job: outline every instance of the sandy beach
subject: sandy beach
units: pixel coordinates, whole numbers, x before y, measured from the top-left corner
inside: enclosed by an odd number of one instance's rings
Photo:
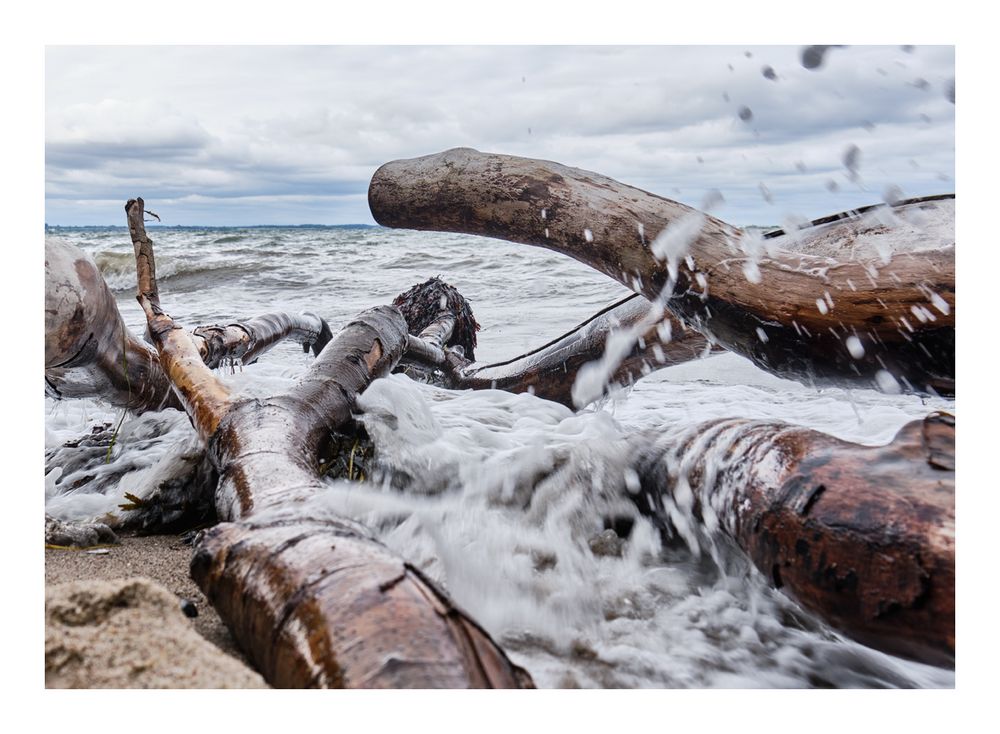
[[[184,624],[213,646],[214,650],[199,645],[199,654],[205,653],[216,658],[231,675],[240,668],[229,663],[238,661],[245,666],[246,661],[222,621],[189,576],[188,567],[192,549],[177,536],[123,537],[120,543],[99,551],[48,549],[45,555],[45,578],[47,598],[53,590],[66,588],[55,586],[74,582],[107,581],[141,578],[152,580],[177,597],[176,612],[180,611],[181,599],[194,603],[198,615],[192,618],[174,614],[170,608],[171,622],[181,619],[185,623],[169,632],[165,625],[160,634],[143,639],[148,644],[169,647],[180,642],[177,637],[184,636]],[[162,671],[154,687],[173,687],[170,676],[162,677]],[[223,684],[220,680],[203,682],[211,688]],[[93,587],[101,593],[107,593],[107,586]],[[94,650],[95,658],[110,651]],[[120,680],[120,686],[131,686],[130,680]],[[137,685],[146,685],[149,681],[135,680]],[[47,636],[53,626],[47,623]],[[50,644],[47,638],[47,663]],[[184,685],[184,681],[176,680],[178,686]],[[237,680],[242,673],[236,672]]]

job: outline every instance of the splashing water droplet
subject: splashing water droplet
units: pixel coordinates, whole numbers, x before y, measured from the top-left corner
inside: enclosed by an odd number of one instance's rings
[[[751,51],[745,51],[744,54],[746,58],[752,58],[753,55]]]
[[[845,342],[846,347],[853,358],[858,359],[864,356],[865,351],[861,341],[857,336],[852,335],[847,338]]]
[[[722,97],[725,102],[730,102],[730,97],[728,93],[727,92],[723,92]]]
[[[541,208],[541,219],[546,221],[547,217],[547,209],[543,208],[542,210]]]
[[[801,173],[805,173],[807,169],[803,161],[796,161],[794,165],[797,171]]]
[[[885,370],[879,370],[875,376],[876,384],[882,392],[893,394],[897,394],[901,393],[901,388],[895,377]]]
[[[775,70],[769,65],[765,65],[761,71],[762,75],[767,79],[774,81],[778,79]]]
[[[584,229],[583,234],[585,239],[587,243],[593,242],[593,235],[590,229]]]
[[[725,203],[725,200],[720,190],[716,188],[708,190],[702,200],[700,208],[705,211],[709,211]]]
[[[762,328],[758,327],[756,329],[756,333],[758,337],[761,342],[766,344],[769,340],[766,334]]]
[[[842,163],[848,172],[850,180],[856,181],[858,177],[858,171],[860,160],[861,150],[857,145],[851,144],[844,152],[842,156]]]
[[[758,187],[761,194],[764,200],[769,204],[773,204],[773,197],[769,189],[763,182],[759,182]]]
[[[912,83],[913,86],[923,91],[928,91],[931,85],[926,79],[922,78],[916,78]]]
[[[753,118],[753,114],[750,108],[746,106],[741,106],[738,111],[738,115],[739,119],[745,122],[749,121]]]
[[[824,315],[828,313],[829,309],[825,300],[821,298],[816,300],[816,306],[820,313]]]
[[[862,121],[862,127],[869,132],[874,131],[876,127],[874,123],[868,120]]]
[[[839,47],[834,45],[811,45],[803,48],[801,52],[801,62],[803,67],[807,69],[814,70],[819,68],[823,65],[826,55],[830,49]]]
[[[839,190],[839,186],[835,180],[831,179],[825,183],[825,187],[828,191],[832,192],[836,192]]]
[[[904,200],[905,196],[903,191],[898,185],[890,184],[883,191],[882,200],[890,206],[896,206]]]

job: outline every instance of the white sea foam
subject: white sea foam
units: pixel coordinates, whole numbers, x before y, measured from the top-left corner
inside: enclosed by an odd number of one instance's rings
[[[902,661],[844,639],[768,585],[739,553],[720,541],[699,557],[685,544],[664,548],[659,532],[633,509],[638,477],[627,462],[626,442],[640,430],[676,435],[704,421],[720,418],[778,420],[810,427],[849,440],[873,445],[887,442],[903,424],[936,409],[954,410],[954,402],[866,390],[817,389],[768,375],[737,355],[723,354],[657,371],[616,397],[605,398],[578,413],[535,397],[494,391],[456,392],[419,384],[399,375],[378,381],[360,398],[361,418],[375,442],[379,462],[397,481],[392,486],[331,481],[328,491],[312,500],[316,511],[345,514],[371,525],[385,543],[432,575],[528,669],[540,686],[954,686],[953,672]],[[370,230],[323,233],[262,229],[247,240],[210,244],[223,236],[209,232],[156,234],[169,254],[187,258],[202,247],[224,249],[217,256],[230,257],[232,248],[272,248],[284,255],[240,254],[254,263],[253,277],[218,280],[211,289],[164,290],[163,305],[186,323],[220,320],[281,308],[318,311],[336,328],[361,309],[387,300],[413,283],[439,273],[469,296],[483,329],[477,355],[487,360],[511,356],[561,332],[622,293],[621,287],[580,265],[550,254],[477,238]],[[124,421],[108,466],[97,473],[124,473],[123,482],[95,491],[66,491],[75,451],[65,448],[46,468],[46,508],[65,518],[88,518],[115,511],[125,491],[138,493],[176,466],[195,435],[183,414],[166,411]],[[254,365],[224,376],[238,393],[265,396],[290,386],[311,361],[294,345],[281,345]],[[46,399],[46,448],[54,452],[99,424],[116,423],[121,413],[92,400],[57,402]],[[620,556],[596,554],[590,545],[612,519],[626,516],[634,522]],[[141,317],[130,293],[122,293],[119,301],[130,325],[140,332]],[[73,235],[91,251],[113,247],[96,232]],[[348,274],[342,260],[352,256],[359,264]],[[687,537],[698,548],[698,531]]]

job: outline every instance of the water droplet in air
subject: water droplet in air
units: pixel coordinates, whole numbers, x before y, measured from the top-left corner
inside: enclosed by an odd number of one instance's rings
[[[816,302],[817,307],[820,313],[824,315],[828,313],[829,309],[825,300],[823,299],[817,299]]]
[[[752,120],[753,114],[750,108],[746,106],[742,106],[738,111],[738,115],[740,120],[746,122]]]
[[[542,210],[541,208],[541,219],[546,221],[547,217],[547,209],[543,208]]]
[[[813,70],[821,67],[825,60],[825,56],[830,49],[838,47],[831,45],[812,45],[803,48],[801,54],[801,63],[804,68]]]
[[[745,51],[744,54],[746,58],[752,58],[753,53],[749,51]]]
[[[839,190],[839,186],[835,180],[829,179],[825,184],[826,189],[831,192],[836,192]]]
[[[864,356],[865,352],[863,345],[858,337],[852,335],[847,338],[845,343],[848,350],[852,357],[856,359],[859,359]]]
[[[590,229],[584,229],[584,232],[583,232],[585,240],[589,243],[593,241],[593,235]]]
[[[895,394],[899,394],[901,390],[899,383],[887,370],[880,370],[875,374],[875,379],[879,389],[886,393]]]
[[[895,206],[904,200],[905,196],[902,190],[898,185],[890,184],[884,189],[882,198],[884,202],[890,206]]]
[[[926,91],[930,89],[930,83],[926,79],[922,78],[916,78],[912,83],[913,86],[921,90]]]
[[[763,182],[759,182],[758,186],[761,194],[763,198],[767,203],[772,204],[773,202],[773,198],[768,188]]]
[[[723,92],[722,97],[725,102],[729,102],[730,101],[730,97],[728,93],[727,92]]]
[[[874,123],[868,120],[862,121],[862,127],[869,132],[872,132],[876,127]]]
[[[797,170],[801,173],[805,173],[807,169],[805,164],[801,161],[796,161],[794,165]]]
[[[705,211],[709,211],[718,206],[724,204],[725,200],[720,190],[716,188],[708,190],[702,200],[700,208]]]
[[[762,328],[758,327],[756,329],[756,333],[761,342],[767,343],[769,340],[766,334]]]
[[[842,158],[842,162],[844,166],[848,171],[850,180],[856,181],[858,177],[858,172],[861,150],[856,145],[852,144],[844,152]]]
[[[764,77],[775,82],[778,78],[772,66],[766,65],[762,68],[761,72]]]

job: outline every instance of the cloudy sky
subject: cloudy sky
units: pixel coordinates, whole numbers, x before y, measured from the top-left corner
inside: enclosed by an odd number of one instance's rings
[[[122,224],[122,202],[140,194],[167,224],[208,225],[373,223],[366,201],[367,182],[380,163],[461,146],[552,160],[596,171],[697,207],[715,189],[725,200],[711,212],[735,224],[778,224],[792,217],[810,218],[881,200],[890,186],[911,197],[954,190],[954,48],[947,46],[829,48],[817,68],[805,68],[802,46],[396,47],[156,47],[50,47],[46,53],[46,222],[64,225]]]

